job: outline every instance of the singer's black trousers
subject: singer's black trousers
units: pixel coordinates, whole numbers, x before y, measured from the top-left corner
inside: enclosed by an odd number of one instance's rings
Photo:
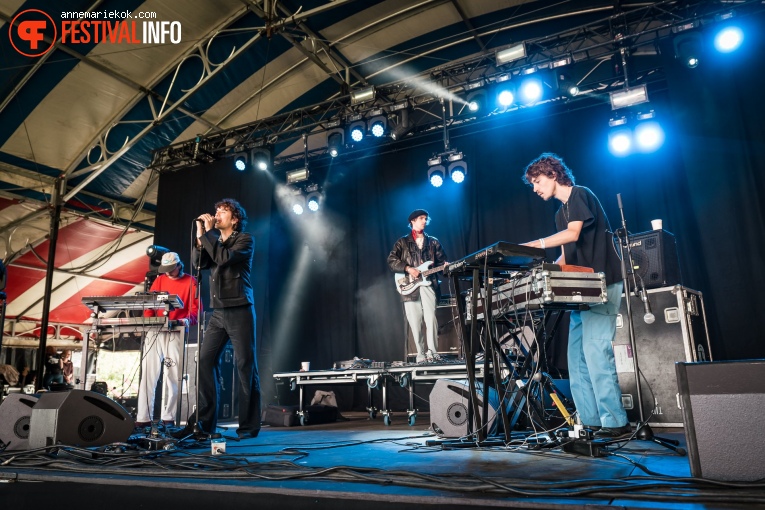
[[[199,367],[199,419],[205,432],[214,433],[217,425],[217,407],[220,390],[219,373],[219,361],[228,340],[230,339],[234,350],[234,356],[239,378],[239,432],[256,433],[260,430],[261,410],[261,397],[256,352],[256,338],[255,331],[256,317],[253,305],[241,306],[215,309],[205,332],[200,350]]]

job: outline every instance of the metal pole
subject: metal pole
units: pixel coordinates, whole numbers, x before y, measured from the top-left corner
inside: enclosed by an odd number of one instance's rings
[[[45,358],[45,352],[47,345],[47,332],[49,320],[51,295],[55,265],[55,257],[61,212],[63,204],[63,197],[66,191],[66,179],[62,177],[58,177],[55,182],[50,209],[51,216],[49,240],[49,247],[46,270],[43,307],[41,323],[40,340],[37,358],[37,364],[36,391],[42,387],[43,382]]]

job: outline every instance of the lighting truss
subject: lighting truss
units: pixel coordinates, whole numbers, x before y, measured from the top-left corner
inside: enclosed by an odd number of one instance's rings
[[[655,48],[659,40],[674,36],[673,27],[682,27],[694,23],[701,26],[717,22],[714,17],[731,9],[722,4],[700,0],[681,2],[667,0],[632,8],[625,5],[617,15],[610,7],[603,7],[603,18],[552,35],[524,41],[525,56],[498,66],[494,58],[495,49],[432,69],[427,72],[384,85],[375,87],[374,99],[354,105],[350,94],[294,110],[248,124],[223,130],[210,135],[153,150],[150,168],[160,171],[170,171],[223,159],[232,143],[247,150],[259,145],[292,142],[307,133],[325,132],[336,126],[337,120],[353,115],[366,115],[369,111],[382,108],[389,112],[404,102],[421,111],[440,109],[441,90],[470,90],[478,79],[487,87],[505,77],[520,74],[523,69],[534,67],[538,69],[553,68],[557,70],[578,65],[591,65],[593,71],[605,60],[626,47],[631,55],[644,48]],[[596,95],[605,96],[624,87],[624,77],[610,77],[606,79],[601,76],[588,94],[578,94],[577,98]],[[423,120],[410,119],[414,135],[442,128],[442,121],[434,121],[426,115]],[[759,1],[745,0],[735,5],[738,15],[761,8]],[[635,86],[662,79],[657,67],[642,73],[642,82],[629,85]],[[484,118],[471,113],[464,119],[448,118],[451,126]],[[294,157],[290,156],[273,160],[276,166]],[[579,84],[583,92],[585,84]]]

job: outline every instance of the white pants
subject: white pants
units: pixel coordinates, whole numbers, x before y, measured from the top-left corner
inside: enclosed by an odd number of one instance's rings
[[[180,331],[160,331],[147,333],[144,342],[142,357],[142,373],[139,390],[136,422],[147,422],[152,421],[152,414],[154,409],[155,391],[162,367],[164,364],[164,382],[163,386],[164,402],[161,413],[161,420],[175,421],[179,394],[179,388],[183,358],[182,353],[183,339]]]
[[[435,312],[436,308],[436,296],[435,292],[431,286],[423,286],[419,288],[420,299],[417,301],[408,301],[404,302],[405,313],[410,327],[412,331],[417,350],[418,356],[424,356],[428,350],[434,353],[438,352],[438,325]],[[425,340],[423,337],[422,326],[423,318],[427,332],[427,350]]]

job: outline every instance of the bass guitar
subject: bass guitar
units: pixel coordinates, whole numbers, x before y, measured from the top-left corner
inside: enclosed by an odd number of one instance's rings
[[[427,269],[434,263],[431,261],[427,261],[416,268],[420,271],[419,277],[413,278],[409,273],[396,273],[394,277],[397,291],[403,295],[409,295],[421,286],[429,286],[433,283],[426,277],[432,274],[442,271],[446,268],[448,263],[431,269]]]

